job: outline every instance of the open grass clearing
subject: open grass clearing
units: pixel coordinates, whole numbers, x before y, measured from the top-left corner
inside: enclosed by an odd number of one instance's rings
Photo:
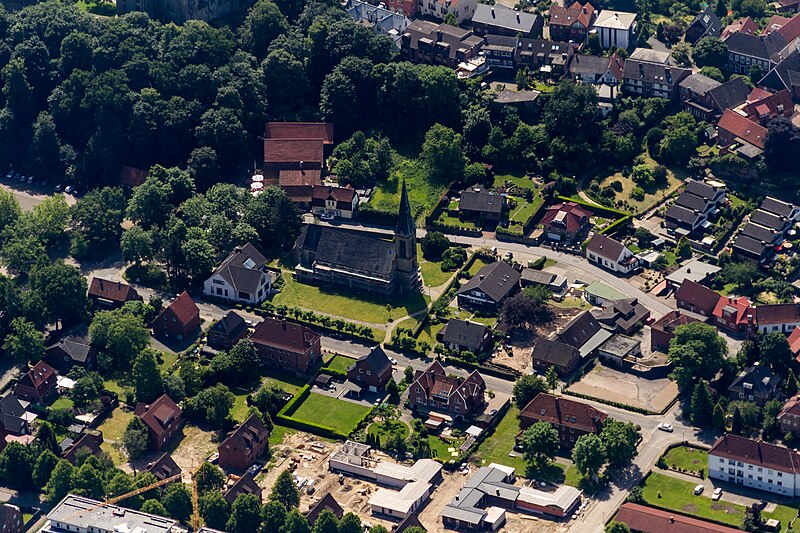
[[[129,422],[133,419],[134,415],[132,411],[122,409],[118,407],[114,410],[110,416],[103,421],[97,428],[97,429],[103,433],[104,440],[109,441],[116,441],[120,440]]]
[[[120,448],[116,445],[109,442],[103,442],[100,446],[101,450],[109,454],[114,464],[114,465],[118,466],[127,462],[128,462],[128,458],[125,454],[121,452]]]
[[[525,476],[528,465],[520,453],[512,452],[515,444],[515,437],[519,431],[519,409],[513,404],[490,436],[483,441],[475,454],[479,461],[481,466],[485,466],[491,463],[497,463],[516,468],[518,475]]]
[[[442,225],[460,228],[474,229],[478,229],[478,227],[472,219],[464,217],[464,218],[451,216],[447,211],[443,211],[437,218],[435,222]]]
[[[431,212],[446,188],[446,185],[430,183],[424,166],[418,159],[411,159],[397,154],[394,158],[394,167],[388,180],[378,185],[370,202],[375,208],[399,211],[400,195],[403,181],[405,180],[412,210],[415,220]]]
[[[671,449],[664,456],[664,460],[668,466],[684,470],[698,473],[702,470],[708,472],[708,455],[706,451],[697,448],[686,446],[679,446]]]
[[[376,422],[371,424],[368,429],[368,435],[377,435],[380,439],[381,445],[385,446],[391,436],[398,435],[403,440],[407,439],[410,434],[409,426],[404,421],[397,420],[388,425],[384,422]]]
[[[297,430],[276,424],[273,429],[270,433],[269,438],[269,444],[270,448],[281,444],[286,437],[291,435],[297,432]]]
[[[523,225],[535,214],[544,203],[544,199],[539,195],[535,195],[530,203],[524,199],[526,198],[516,198],[517,202],[517,206],[513,209],[509,215],[509,220],[516,222],[518,222]]]
[[[343,372],[347,372],[348,368],[355,362],[355,359],[347,356],[341,355],[335,355],[326,365],[329,369]]]
[[[441,269],[442,261],[430,261],[424,258],[423,255],[421,246],[418,242],[417,247],[417,253],[424,284],[428,287],[437,287],[446,283],[454,273],[452,272],[446,272]]]
[[[668,168],[667,177],[667,182],[660,184],[656,187],[645,191],[643,199],[637,200],[632,197],[632,191],[637,185],[632,178],[623,176],[621,172],[616,172],[607,176],[599,181],[600,190],[609,185],[615,181],[620,181],[622,185],[622,191],[616,193],[615,199],[621,199],[627,201],[633,213],[643,213],[647,211],[660,201],[670,195],[681,186],[688,175],[687,171],[677,168]],[[654,168],[658,164],[644,151],[645,161],[649,166]]]
[[[312,392],[293,412],[287,414],[296,419],[319,425],[333,428],[345,434],[350,433],[356,425],[371,408],[352,402],[340,400]]]
[[[54,410],[59,409],[72,409],[74,406],[74,402],[69,398],[65,396],[61,396],[52,403],[49,408]]]
[[[469,274],[472,276],[476,275],[480,269],[489,264],[491,264],[490,262],[480,258],[476,258],[473,263],[468,270]]]
[[[448,461],[454,459],[460,455],[459,448],[464,441],[460,439],[454,439],[452,440],[434,435],[429,435],[428,442],[431,449],[431,453],[432,457],[437,458],[442,461]],[[452,454],[456,452],[456,456]]]
[[[508,183],[521,188],[536,190],[536,187],[533,181],[527,175],[507,174],[498,174],[494,176],[493,185],[494,188],[504,187]]]

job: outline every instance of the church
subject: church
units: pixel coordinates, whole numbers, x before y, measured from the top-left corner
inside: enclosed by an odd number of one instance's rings
[[[412,216],[405,183],[403,182],[398,223],[391,241],[380,235],[312,224],[305,227],[295,245],[295,255],[298,262],[295,271],[295,279],[300,282],[323,286],[343,288],[363,292],[386,298],[396,295],[418,293],[422,287],[417,256],[416,229]]]

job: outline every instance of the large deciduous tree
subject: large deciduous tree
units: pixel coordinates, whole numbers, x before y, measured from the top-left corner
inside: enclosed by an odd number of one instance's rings
[[[723,366],[727,352],[727,344],[714,327],[700,322],[676,327],[674,338],[671,340],[668,352],[668,356],[673,365],[673,371],[671,375],[681,389],[685,389],[700,379],[711,380]]]
[[[557,430],[554,429],[550,423],[541,421],[535,423],[525,430],[522,435],[522,448],[525,459],[535,467],[540,469],[545,467],[554,457],[559,444],[559,438]]]

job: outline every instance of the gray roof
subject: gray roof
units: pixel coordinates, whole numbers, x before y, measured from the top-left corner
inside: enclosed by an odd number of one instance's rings
[[[688,179],[686,183],[685,192],[704,198],[711,200],[714,199],[719,190],[725,190],[725,187],[719,188],[703,181]]]
[[[506,201],[505,196],[490,192],[479,187],[476,187],[471,189],[463,191],[461,194],[459,204],[459,210],[475,211],[480,212],[502,214]]]
[[[102,502],[87,498],[69,494],[47,514],[47,520],[56,521],[83,530],[87,530],[91,527],[102,531],[113,531],[117,528],[127,528],[119,530],[134,531],[138,528],[149,533],[171,533],[174,527],[178,524],[177,520],[149,514],[113,505],[107,505],[101,506]]]
[[[244,319],[234,311],[228,311],[223,317],[223,318],[214,324],[210,331],[217,331],[226,335],[231,338],[236,337],[240,333],[247,329],[247,325]]]
[[[392,241],[388,241],[375,234],[365,234],[327,226],[313,225],[306,225],[298,240],[298,245],[301,249],[315,251],[315,261],[335,266],[358,270],[385,275],[391,274],[394,266],[395,246]]]
[[[656,50],[651,48],[635,48],[629,57],[631,59],[667,65],[672,64],[671,59],[671,53],[669,52]]]
[[[643,61],[630,58],[625,61],[623,77],[630,80],[640,80],[649,83],[654,83],[673,86],[691,73],[691,69],[687,69],[660,63]]]
[[[411,21],[401,13],[396,13],[382,7],[373,5],[359,0],[351,0],[347,12],[350,17],[357,21],[361,20],[383,29],[385,33],[393,29],[401,33]]]
[[[459,50],[463,49],[468,51],[474,49],[480,49],[484,41],[481,37],[474,35],[471,30],[465,30],[459,27],[445,24],[436,24],[422,20],[416,20],[407,27],[404,36],[408,34],[410,41],[409,45],[411,49],[419,49],[419,41],[424,38],[434,43],[441,42],[446,43],[449,47],[448,51],[450,59],[456,59]]]
[[[224,493],[224,498],[231,506],[239,496],[243,494],[254,494],[261,498],[261,488],[255,481],[251,474],[246,473],[242,476]]]
[[[538,91],[532,90],[519,90],[503,89],[496,94],[494,101],[495,103],[504,104],[518,104],[534,102],[542,94]]]
[[[774,391],[780,379],[771,371],[768,365],[762,364],[756,364],[740,372],[735,380],[729,387],[728,391],[739,391],[750,390],[755,397],[769,397]],[[744,387],[748,385],[751,387]]]
[[[257,292],[261,278],[266,273],[262,270],[266,262],[266,258],[249,242],[240,248],[237,247],[215,270],[213,275],[219,275],[232,286],[235,290],[253,294]]]
[[[734,250],[740,250],[754,254],[758,256],[762,256],[770,246],[766,242],[759,239],[755,239],[743,234],[739,234],[731,245]]]
[[[776,215],[760,209],[757,209],[750,217],[751,222],[753,222],[765,227],[781,231],[787,224],[787,219],[784,217],[780,217]]]
[[[698,94],[704,95],[712,89],[719,87],[722,84],[718,81],[698,73],[697,74],[693,74],[687,77],[679,84],[681,88],[684,88]]]
[[[780,233],[779,231],[774,229],[765,227],[751,222],[749,222],[742,228],[741,234],[750,237],[759,241],[764,241],[767,243],[771,243]]]
[[[715,102],[718,110],[723,111],[726,109],[737,107],[745,102],[750,92],[749,88],[741,78],[734,78],[719,85],[708,92],[708,96]]]
[[[576,348],[565,343],[539,337],[535,339],[532,350],[532,359],[558,366],[565,367],[569,367],[572,360],[580,358],[580,352]]]
[[[488,327],[482,324],[453,318],[451,318],[442,331],[442,339],[444,343],[451,343],[467,347],[471,349],[476,350],[480,348],[483,342],[485,335],[490,332]]]
[[[780,216],[787,217],[791,216],[792,212],[796,207],[789,203],[770,197],[766,197],[760,205],[760,209]]]
[[[369,366],[376,375],[382,375],[387,369],[391,368],[392,364],[385,352],[380,345],[376,345],[368,354],[361,356],[358,360],[359,362],[364,361]],[[353,363],[348,370],[355,368],[356,363]]]
[[[673,203],[667,210],[665,214],[665,219],[670,219],[693,226],[696,224],[699,219],[703,217],[702,212],[696,212]]]
[[[494,302],[498,303],[509,294],[518,283],[521,276],[514,268],[504,262],[496,262],[485,266],[474,276],[458,290],[458,294],[462,294],[470,291],[474,289],[479,289],[490,297]]]
[[[576,54],[573,58],[569,70],[574,75],[578,74],[585,75],[595,75],[596,78],[602,76],[609,69],[610,57],[588,55]]]
[[[699,260],[692,260],[682,266],[667,276],[666,280],[678,284],[682,284],[685,279],[699,283],[703,281],[710,276],[715,274],[722,269],[718,266]]]
[[[600,350],[609,354],[619,357],[624,357],[632,351],[636,349],[641,343],[640,341],[623,335],[614,335],[600,346]]]
[[[753,35],[740,32],[736,32],[726,38],[725,42],[728,46],[729,51],[743,55],[754,57],[765,60],[780,61],[780,52],[788,44],[786,40],[779,32],[775,31],[763,36]]]
[[[784,51],[784,57],[776,64],[775,68],[770,71],[759,81],[758,85],[769,87],[776,90],[786,89],[793,93],[792,88],[796,86],[800,86],[800,51],[796,47],[798,43],[793,41],[792,45],[794,46],[788,54]]]
[[[705,212],[710,202],[707,198],[697,196],[688,192],[683,192],[676,200],[675,204],[691,210],[697,210],[701,212]]]
[[[710,5],[702,12],[698,14],[694,21],[690,24],[690,28],[696,26],[704,30],[702,36],[718,37],[721,35],[722,27],[722,22],[716,14]]]
[[[584,347],[595,343],[601,339],[595,338],[598,334],[605,333],[605,337],[603,341],[611,335],[592,315],[589,311],[585,311],[570,322],[558,336],[557,340],[567,344],[579,350],[582,356],[587,354],[598,346],[594,346],[585,353]]]
[[[546,64],[565,65],[573,57],[574,45],[569,43],[552,41],[540,39],[521,38],[489,34],[485,38],[484,50],[498,50],[513,53],[516,62],[523,61],[530,62],[535,55],[538,63]],[[567,57],[564,59],[565,53]]]
[[[518,11],[499,4],[492,6],[479,3],[472,18],[473,23],[477,22],[483,24],[511,30],[525,34],[530,33],[536,23],[537,15]]]
[[[531,268],[523,268],[521,275],[521,279],[529,282],[547,286],[554,282],[554,281],[558,276],[555,274]]]

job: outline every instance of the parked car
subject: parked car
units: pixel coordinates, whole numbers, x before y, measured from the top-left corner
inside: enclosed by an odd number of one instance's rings
[[[696,495],[701,495],[704,490],[704,485],[700,484],[698,484],[694,489],[693,493]]]
[[[74,188],[72,185],[68,185],[64,190],[67,194],[71,194],[73,192]]]
[[[57,184],[54,188],[54,192],[61,192],[63,189],[63,185],[59,184]]]
[[[712,500],[716,501],[720,499],[723,493],[721,487],[717,487],[714,491],[712,496]]]
[[[657,427],[659,430],[672,433],[674,429],[671,424],[661,422]]]
[[[393,365],[397,365],[398,363],[398,361],[394,358],[389,356],[388,358]]]
[[[329,221],[333,221],[335,217],[332,214],[328,213],[324,213],[320,215],[320,219],[322,220]]]

